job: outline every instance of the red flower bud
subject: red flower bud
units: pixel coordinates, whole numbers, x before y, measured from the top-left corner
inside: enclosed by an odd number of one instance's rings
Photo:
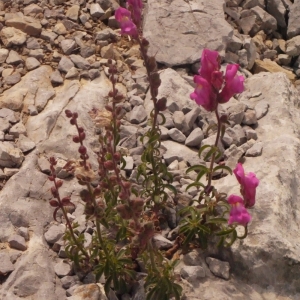
[[[106,110],[112,112],[113,110],[111,106],[110,105],[106,105],[105,108]],[[110,97],[112,97],[111,95]]]
[[[119,152],[115,152],[117,153],[114,153],[113,158],[114,156],[115,161],[119,162],[121,158],[121,156]]]
[[[83,155],[86,154],[87,150],[85,146],[81,145],[78,150],[79,153]]]
[[[59,205],[58,201],[57,201],[54,199],[50,200],[49,202],[52,207],[58,207]]]
[[[73,139],[74,144],[75,143],[79,143],[80,142],[80,138],[78,136],[74,136]]]
[[[125,189],[129,189],[131,187],[131,183],[127,181],[124,181],[122,182]]]
[[[76,123],[76,119],[72,118],[70,120],[70,124],[73,125],[77,124]]]
[[[81,140],[83,141],[85,138],[86,137],[85,132],[81,132],[79,136],[80,136]]]
[[[98,186],[97,188],[95,188],[93,192],[94,196],[99,196],[101,194],[101,190]]]
[[[76,112],[73,113],[73,118],[77,119],[78,117],[78,113]]]
[[[63,181],[62,180],[58,180],[56,183],[58,188],[62,186],[63,185]]]
[[[121,204],[119,205],[117,205],[116,209],[117,211],[124,220],[127,220],[131,218],[132,217],[132,213],[130,209],[127,205]]]
[[[78,127],[78,132],[80,133],[84,132],[84,128],[82,127]]]
[[[56,176],[50,176],[47,178],[51,181],[54,181]]]
[[[109,161],[104,162],[104,165],[105,169],[109,170],[113,170],[114,168],[114,166],[113,161],[109,160]]]
[[[71,111],[69,110],[65,110],[65,113],[68,118],[71,118],[73,115]]]
[[[53,185],[51,188],[51,192],[54,198],[55,196],[55,199],[58,195],[58,191],[57,190]]]
[[[71,197],[64,197],[61,201],[64,206],[65,206],[69,204],[71,199],[69,198]]]

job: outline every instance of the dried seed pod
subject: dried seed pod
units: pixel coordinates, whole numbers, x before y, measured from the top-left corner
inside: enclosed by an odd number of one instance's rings
[[[58,201],[54,199],[53,199],[49,201],[50,205],[53,207],[58,207],[59,205]]]

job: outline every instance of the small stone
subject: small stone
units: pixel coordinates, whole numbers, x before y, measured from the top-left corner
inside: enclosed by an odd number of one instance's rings
[[[245,113],[242,123],[242,124],[247,125],[253,125],[257,124],[257,119],[255,110],[252,110],[248,109]]]
[[[71,56],[70,54],[70,58],[77,68],[84,70],[86,70],[90,69],[90,63],[85,59],[79,55],[72,54]]]
[[[16,64],[20,64],[23,61],[19,54],[16,51],[12,50],[9,53],[9,54],[6,60],[6,63],[16,65]]]
[[[62,277],[67,276],[72,274],[72,266],[66,262],[62,260],[59,263],[55,264],[54,269],[55,272],[58,277]]]
[[[225,132],[226,133],[233,139],[233,143],[239,146],[246,142],[247,140],[245,133],[240,125],[236,124],[233,128],[227,128]]]
[[[229,269],[230,271],[230,266],[228,262],[224,262],[214,258],[208,257],[207,256],[206,261],[210,270],[215,276],[220,277],[224,279],[229,280],[230,276]]]
[[[98,3],[92,3],[90,7],[90,13],[92,17],[97,18],[101,18],[105,13],[103,9],[102,9]]]
[[[257,140],[257,134],[255,130],[248,126],[244,126],[243,129],[245,132],[247,139],[247,140],[254,139],[252,140]]]
[[[13,137],[18,138],[20,134],[26,134],[26,128],[22,122],[20,122],[16,124],[11,127],[9,131],[9,134],[15,136]]]
[[[61,238],[64,234],[66,229],[65,225],[61,224],[59,225],[53,225],[46,231],[44,235],[45,239],[48,243],[53,244]]]
[[[130,117],[130,122],[133,124],[137,124],[141,123],[146,120],[147,116],[147,114],[143,105],[138,105],[140,106],[135,106],[131,112]]]
[[[173,121],[175,126],[178,130],[182,130],[183,128],[185,117],[184,113],[181,111],[175,111],[173,114]]]
[[[181,143],[185,142],[186,138],[186,137],[181,131],[176,128],[173,128],[168,131],[168,135],[169,135],[171,139],[177,142]]]
[[[64,56],[60,59],[58,66],[58,69],[59,71],[67,73],[73,66],[74,68],[74,64],[68,57]]]
[[[0,275],[5,275],[12,272],[15,268],[13,264],[11,263],[9,254],[4,252],[0,252]]]
[[[64,81],[59,71],[58,70],[54,70],[56,71],[52,72],[50,79],[52,84],[62,84]]]
[[[7,49],[2,49],[4,48],[0,49],[0,62],[1,64],[5,62],[9,53],[9,50]]]
[[[240,102],[240,103],[235,104],[229,107],[227,110],[229,117],[228,115],[228,120],[234,122],[234,124],[241,124],[245,114],[246,106],[245,104]]]
[[[263,117],[267,114],[269,106],[269,104],[265,101],[260,101],[260,102],[256,104],[255,108],[256,116],[257,120],[261,119]]]
[[[172,247],[173,246],[173,242],[164,237],[160,234],[156,234],[152,239],[154,245],[157,249],[162,250],[166,250]]]
[[[20,134],[20,135],[16,144],[17,144],[18,148],[24,153],[25,153],[35,148],[36,144],[30,139],[24,135],[22,134]]]
[[[26,34],[20,30],[12,27],[6,27],[2,29],[0,33],[0,37],[5,47],[9,48],[10,47],[15,46],[19,46],[23,45],[26,41]]]
[[[251,148],[247,150],[245,156],[248,157],[256,157],[261,155],[262,153],[263,148],[263,144],[262,142],[258,142],[254,144]]]
[[[25,251],[27,248],[26,242],[24,238],[25,237],[23,237],[19,235],[12,235],[8,240],[8,244],[9,242],[10,247],[18,250]]]
[[[66,17],[76,22],[77,21],[80,7],[79,5],[74,5],[68,9],[66,13]]]
[[[72,276],[66,276],[62,278],[61,279],[62,286],[64,289],[68,289],[76,284],[80,281],[78,276],[76,275]]]
[[[17,229],[17,234],[23,237],[24,237],[24,238],[27,242],[29,239],[29,232],[28,228],[24,227],[21,227]]]
[[[192,284],[196,284],[199,283],[199,279],[205,278],[205,270],[200,266],[184,266],[180,271],[180,275],[185,279]]]
[[[88,72],[90,79],[93,80],[99,77],[101,76],[99,75],[101,75],[99,70],[97,69],[90,69]]]
[[[64,54],[69,55],[75,50],[77,46],[75,41],[71,39],[66,39],[61,41],[60,45],[64,53]]]
[[[7,178],[11,177],[19,172],[19,169],[17,168],[4,168],[4,174]]]
[[[78,70],[74,67],[72,67],[67,73],[65,77],[67,79],[69,79],[74,78],[79,76],[79,74]]]
[[[67,29],[66,28],[63,23],[59,22],[54,26],[53,31],[54,32],[58,35],[64,35],[68,33]]]
[[[5,84],[10,85],[14,85],[19,82],[21,81],[21,74],[19,72],[15,72],[5,78],[4,81]]]
[[[29,105],[27,109],[28,109],[28,112],[30,116],[34,116],[38,114],[38,111],[35,105]]]
[[[15,168],[20,167],[24,159],[24,156],[21,150],[15,147],[12,143],[6,141],[4,142],[0,142],[0,166],[2,167]],[[6,136],[5,134],[5,140],[6,138],[7,134]]]
[[[187,146],[194,147],[198,147],[200,146],[202,141],[204,138],[204,134],[201,128],[195,128],[190,134],[185,141],[185,145]]]
[[[28,57],[25,62],[25,65],[28,71],[34,70],[35,69],[39,67],[40,65],[40,63],[36,58],[32,57]]]

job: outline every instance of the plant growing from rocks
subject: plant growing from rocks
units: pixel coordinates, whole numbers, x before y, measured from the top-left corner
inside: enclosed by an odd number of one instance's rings
[[[149,42],[142,35],[141,21],[142,4],[141,0],[128,0],[128,10],[120,7],[114,15],[120,23],[122,34],[129,36],[139,44],[141,53],[147,72],[153,109],[150,114],[151,126],[141,139],[144,145],[144,151],[137,175],[142,181],[142,187],[136,186],[125,178],[123,170],[126,164],[123,154],[119,147],[123,97],[116,88],[118,70],[113,62],[109,61],[109,78],[112,84],[108,103],[103,111],[94,110],[89,114],[102,129],[99,139],[100,149],[97,156],[98,162],[98,171],[93,170],[84,143],[86,136],[84,128],[78,123],[78,114],[69,110],[65,111],[66,116],[77,131],[77,135],[72,138],[78,145],[79,160],[69,160],[64,169],[73,174],[83,188],[79,195],[85,204],[84,212],[88,220],[92,220],[96,224],[91,246],[86,249],[84,235],[77,229],[79,225],[70,220],[66,208],[74,205],[69,197],[61,198],[59,190],[63,184],[63,180],[57,180],[55,170],[56,161],[53,157],[49,159],[51,172],[49,178],[53,183],[51,190],[53,197],[49,204],[55,208],[53,216],[56,221],[57,211],[61,210],[67,226],[65,237],[67,254],[78,269],[86,273],[93,271],[98,281],[103,274],[105,278],[105,291],[108,296],[112,287],[118,296],[129,291],[136,278],[138,263],[142,261],[147,273],[144,284],[148,299],[181,299],[182,288],[175,279],[174,270],[177,261],[171,258],[177,250],[198,247],[205,248],[211,238],[218,237],[218,245],[230,246],[237,238],[241,239],[247,237],[247,225],[252,218],[246,209],[255,205],[255,190],[259,182],[254,173],[245,174],[243,167],[240,163],[233,171],[241,187],[241,197],[237,195],[229,195],[218,192],[213,184],[214,174],[221,169],[232,174],[232,170],[223,163],[216,164],[222,155],[217,145],[224,134],[227,121],[227,115],[219,115],[218,104],[227,102],[234,95],[243,91],[243,77],[237,75],[238,65],[228,65],[224,76],[220,69],[220,58],[216,51],[204,50],[201,59],[201,68],[194,78],[196,89],[189,97],[208,111],[215,113],[217,120],[217,133],[214,145],[201,147],[199,153],[210,165],[193,165],[186,172],[198,171],[197,179],[186,188],[197,187],[199,190],[199,198],[181,211],[182,218],[178,236],[173,247],[166,252],[160,251],[153,246],[152,239],[160,227],[160,223],[164,218],[164,208],[169,204],[170,193],[177,194],[172,184],[172,177],[162,160],[160,149],[160,127],[164,122],[164,116],[161,112],[166,109],[166,98],[158,98],[159,88],[161,82],[154,57],[148,55]],[[238,235],[236,226],[244,226],[244,234]]]

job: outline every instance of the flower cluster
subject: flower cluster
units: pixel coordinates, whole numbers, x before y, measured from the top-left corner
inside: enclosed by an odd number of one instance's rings
[[[230,217],[228,222],[229,224],[236,223],[246,226],[250,221],[251,217],[246,208],[250,208],[250,207],[254,206],[255,202],[256,188],[259,184],[259,181],[254,173],[251,172],[245,175],[244,169],[241,163],[239,163],[233,171],[238,181],[241,186],[241,193],[243,197],[242,199],[240,196],[234,195],[230,195],[228,198],[228,202],[231,206]]]
[[[196,101],[195,102],[199,105],[203,106],[207,111],[215,111],[219,103],[224,103],[228,102],[233,95],[237,93],[241,93],[244,89],[244,76],[238,76],[237,73],[239,65],[237,64],[231,64],[227,65],[225,76],[223,76],[223,72],[220,71],[220,60],[219,55],[217,51],[211,51],[205,48],[202,53],[201,62],[201,67],[199,70],[199,75],[194,75],[194,81],[196,85],[195,91],[190,95],[191,99]]]
[[[142,7],[142,1],[140,0],[128,0],[127,5],[129,9],[129,10],[126,9],[121,7],[116,10],[115,15],[116,20],[120,23],[121,30],[121,34],[125,34],[130,36],[134,38],[138,38],[138,26],[139,28],[141,23]]]

